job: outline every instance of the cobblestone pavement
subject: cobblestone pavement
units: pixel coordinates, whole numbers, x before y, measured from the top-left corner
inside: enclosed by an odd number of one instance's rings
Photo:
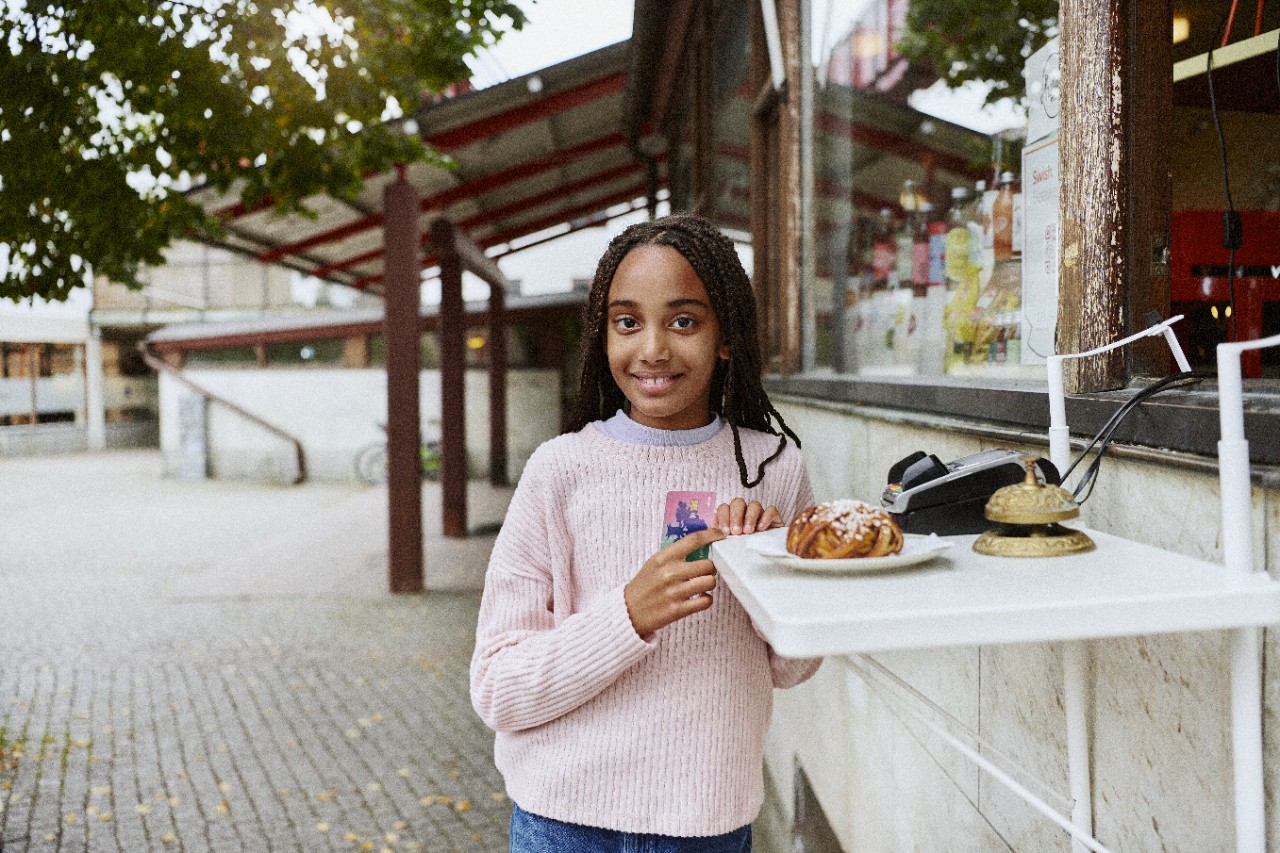
[[[505,851],[510,806],[492,762],[492,737],[468,705],[467,671],[479,598],[475,591],[432,592],[414,597],[342,592],[187,596],[170,594],[187,577],[204,576],[255,540],[277,535],[285,520],[346,507],[356,488],[331,485],[284,487],[177,482],[158,477],[158,454],[120,453],[0,461],[0,740],[0,853],[48,851],[238,851],[245,853],[284,851]],[[324,554],[315,554],[318,574],[326,571]]]

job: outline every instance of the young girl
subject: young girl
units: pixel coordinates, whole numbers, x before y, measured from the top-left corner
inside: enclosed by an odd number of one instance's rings
[[[613,240],[599,264],[586,308],[578,400],[566,433],[540,446],[527,463],[492,554],[482,601],[471,673],[472,704],[496,734],[495,759],[514,804],[510,850],[523,851],[750,851],[750,824],[762,804],[763,741],[771,710],[772,688],[794,686],[812,675],[821,661],[780,659],[757,633],[733,595],[718,593],[708,546],[722,537],[780,526],[813,499],[797,438],[772,407],[763,388],[752,289],[730,240],[701,218],[679,214],[630,227]]]

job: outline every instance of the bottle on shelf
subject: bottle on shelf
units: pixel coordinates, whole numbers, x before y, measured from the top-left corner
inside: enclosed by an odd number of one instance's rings
[[[920,252],[920,282],[916,287],[916,297],[913,301],[913,320],[916,342],[916,371],[921,375],[940,375],[944,369],[946,338],[943,320],[947,293],[944,284],[944,251],[947,229],[947,222],[936,213],[931,203],[925,202],[921,207],[915,249]]]
[[[952,190],[952,206],[948,216],[944,264],[946,280],[946,302],[943,310],[944,350],[943,372],[952,372],[970,360],[973,344],[973,317],[980,293],[979,273],[981,260],[982,222],[981,201],[986,182],[979,181],[972,193],[960,186]]]
[[[873,286],[878,287],[888,286],[896,264],[897,246],[894,234],[892,211],[888,208],[882,208],[875,223],[873,237],[871,241],[871,275]]]
[[[921,203],[913,215],[909,219],[912,237],[910,282],[913,287],[921,291],[918,295],[923,295],[923,290],[929,283],[930,249],[930,225],[933,218],[933,205],[926,201]]]
[[[904,217],[895,230],[895,256],[894,279],[890,286],[895,287],[901,286],[908,287],[912,284],[913,256],[913,245],[915,237],[915,225],[917,214],[914,208],[905,213]]]
[[[1007,261],[1014,257],[1014,199],[1015,191],[1014,184],[1015,178],[1012,172],[1003,172],[1000,177],[1000,182],[992,206],[991,222],[993,255],[996,262]]]

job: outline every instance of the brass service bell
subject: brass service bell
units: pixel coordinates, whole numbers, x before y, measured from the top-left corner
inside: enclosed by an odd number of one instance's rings
[[[985,518],[1001,525],[981,534],[972,547],[975,552],[988,555],[1010,557],[1054,557],[1091,551],[1097,546],[1084,532],[1060,526],[1057,522],[1079,517],[1079,506],[1068,491],[1060,486],[1038,482],[1034,459],[1026,458],[1026,476],[1024,482],[999,488],[987,502],[984,511]]]

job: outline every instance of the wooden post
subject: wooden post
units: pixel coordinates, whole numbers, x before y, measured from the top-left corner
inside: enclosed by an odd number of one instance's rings
[[[370,361],[370,349],[368,336],[363,334],[347,336],[343,340],[343,367],[347,369],[357,369],[368,368]]]
[[[1127,102],[1138,106],[1127,111],[1131,156],[1130,171],[1124,186],[1130,191],[1131,235],[1127,248],[1131,263],[1128,334],[1146,326],[1144,315],[1153,310],[1169,317],[1171,296],[1170,257],[1172,186],[1169,144],[1173,131],[1173,78],[1166,70],[1172,67],[1172,43],[1167,22],[1173,20],[1172,0],[1144,0],[1130,3],[1130,25],[1133,36],[1128,65],[1133,93]],[[1129,375],[1163,376],[1177,369],[1163,337],[1139,340],[1129,351]]]
[[[30,424],[39,424],[38,393],[38,382],[40,374],[40,363],[41,345],[36,343],[28,345],[30,377]]]
[[[384,189],[384,297],[385,305],[384,330],[387,382],[387,408],[389,531],[389,590],[393,593],[420,592],[424,585],[420,443],[420,277],[419,192],[403,178],[403,169],[398,180]]]
[[[713,36],[710,25],[711,3],[697,5],[693,49],[689,58],[693,70],[694,104],[693,116],[690,122],[693,136],[693,149],[690,167],[691,209],[697,214],[710,217],[714,216],[714,141],[711,117],[714,109],[711,101],[713,66]]]
[[[433,221],[431,227],[431,243],[440,268],[441,296],[438,327],[441,380],[441,459],[442,527],[445,537],[463,537],[467,536],[465,414],[465,320],[462,296],[462,267],[452,223],[441,216]]]
[[[491,287],[487,327],[489,362],[489,478],[492,485],[507,486],[506,388],[507,374],[506,352],[505,291],[507,281],[497,263],[486,256],[483,249],[461,230],[452,227],[452,243],[459,266],[484,280]]]
[[[787,89],[778,107],[778,186],[773,201],[782,207],[778,226],[778,284],[781,298],[777,307],[780,313],[780,368],[788,374],[801,370],[801,291],[802,267],[801,234],[803,227],[801,205],[802,178],[801,123],[801,101],[809,95],[804,92],[801,67],[804,61],[801,48],[801,0],[782,0],[778,4],[778,19]]]
[[[506,418],[507,396],[506,390],[507,367],[505,308],[505,287],[490,282],[490,295],[488,325],[489,379],[489,442],[490,446],[489,477],[491,485],[504,486],[508,484],[507,423]]]
[[[1130,38],[1129,0],[1063,0],[1060,6],[1061,38],[1061,85],[1060,158],[1062,177],[1060,216],[1062,227],[1058,313],[1057,352],[1066,353],[1085,351],[1123,337],[1126,290],[1132,271],[1126,248],[1135,239],[1131,231],[1131,189],[1126,183],[1131,163],[1129,118],[1136,108],[1126,62]],[[1101,356],[1066,361],[1063,384],[1069,393],[1086,393],[1121,388],[1126,382],[1125,352],[1116,350]]]
[[[761,10],[757,2],[750,5],[751,40],[750,85],[752,91],[757,92],[752,111],[750,144],[751,218],[753,257],[752,281],[757,313],[758,335],[762,358],[766,367],[775,365],[780,354],[777,313],[774,309],[778,299],[777,254],[773,248],[776,238],[776,213],[775,209],[777,166],[774,145],[777,135],[777,97],[771,83]]]

